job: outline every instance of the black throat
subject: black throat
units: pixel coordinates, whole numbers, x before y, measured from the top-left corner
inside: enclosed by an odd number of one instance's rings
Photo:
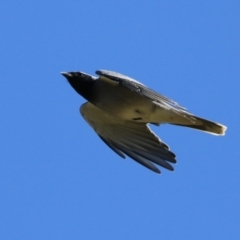
[[[87,100],[90,101],[94,100],[95,85],[96,81],[94,80],[83,80],[78,78],[72,77],[68,78],[67,77],[69,84],[73,87],[75,91]]]

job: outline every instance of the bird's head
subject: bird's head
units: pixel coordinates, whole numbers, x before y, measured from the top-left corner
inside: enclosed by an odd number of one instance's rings
[[[91,97],[91,92],[93,89],[94,82],[96,79],[96,77],[92,76],[82,72],[61,72],[61,73],[68,81],[75,91],[84,97],[85,99],[89,100],[90,95]]]

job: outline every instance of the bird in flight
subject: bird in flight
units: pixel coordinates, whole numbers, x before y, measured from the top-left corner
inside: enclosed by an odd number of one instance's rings
[[[148,124],[153,124],[158,126],[164,123],[187,127],[203,131],[216,135],[224,135],[227,128],[224,125],[201,118],[194,115],[174,101],[150,89],[141,83],[131,78],[119,73],[105,70],[96,71],[97,77],[81,72],[60,72],[68,81],[75,91],[87,100],[80,108],[80,112],[83,117],[95,131],[105,144],[106,144],[116,153],[123,158],[125,158],[125,154],[137,162],[157,173],[161,173],[155,164],[172,171],[174,170],[172,164],[176,163],[176,157],[166,144],[151,131]]]

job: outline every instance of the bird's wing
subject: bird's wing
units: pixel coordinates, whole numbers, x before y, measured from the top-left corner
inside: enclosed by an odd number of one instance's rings
[[[175,154],[170,151],[168,146],[159,139],[149,128],[146,124],[127,121],[120,119],[106,113],[100,109],[88,102],[81,106],[80,111],[85,120],[87,121],[100,137],[109,147],[121,157],[125,158],[125,154],[130,157],[134,160],[155,172],[160,173],[159,169],[152,163],[154,163],[159,165],[170,170],[173,170],[173,167],[168,162],[176,163]]]
[[[105,77],[109,79],[119,83],[120,85],[125,87],[141,95],[150,99],[155,103],[163,107],[164,108],[170,109],[178,113],[185,114],[183,113],[188,113],[185,108],[181,106],[177,103],[169,98],[166,97],[150,89],[141,83],[129,77],[122,74],[106,70],[100,70],[96,71],[96,75],[97,73],[100,77]]]

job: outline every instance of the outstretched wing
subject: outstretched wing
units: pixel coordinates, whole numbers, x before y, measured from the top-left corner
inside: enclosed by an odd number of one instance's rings
[[[100,137],[110,148],[120,156],[125,158],[125,154],[126,155],[141,164],[155,172],[160,173],[159,169],[152,163],[154,163],[159,165],[170,170],[173,170],[173,167],[168,163],[176,163],[175,154],[170,151],[168,146],[159,139],[149,128],[146,124],[127,121],[117,118],[113,116],[109,115],[100,109],[88,102],[81,106],[80,111],[85,120],[87,121]]]
[[[102,76],[112,80],[119,83],[121,85],[141,95],[150,99],[154,102],[158,104],[173,110],[180,113],[187,113],[186,108],[185,108],[181,106],[177,103],[169,98],[166,97],[150,89],[141,83],[129,77],[122,74],[106,70],[99,70],[95,72],[101,77]]]

